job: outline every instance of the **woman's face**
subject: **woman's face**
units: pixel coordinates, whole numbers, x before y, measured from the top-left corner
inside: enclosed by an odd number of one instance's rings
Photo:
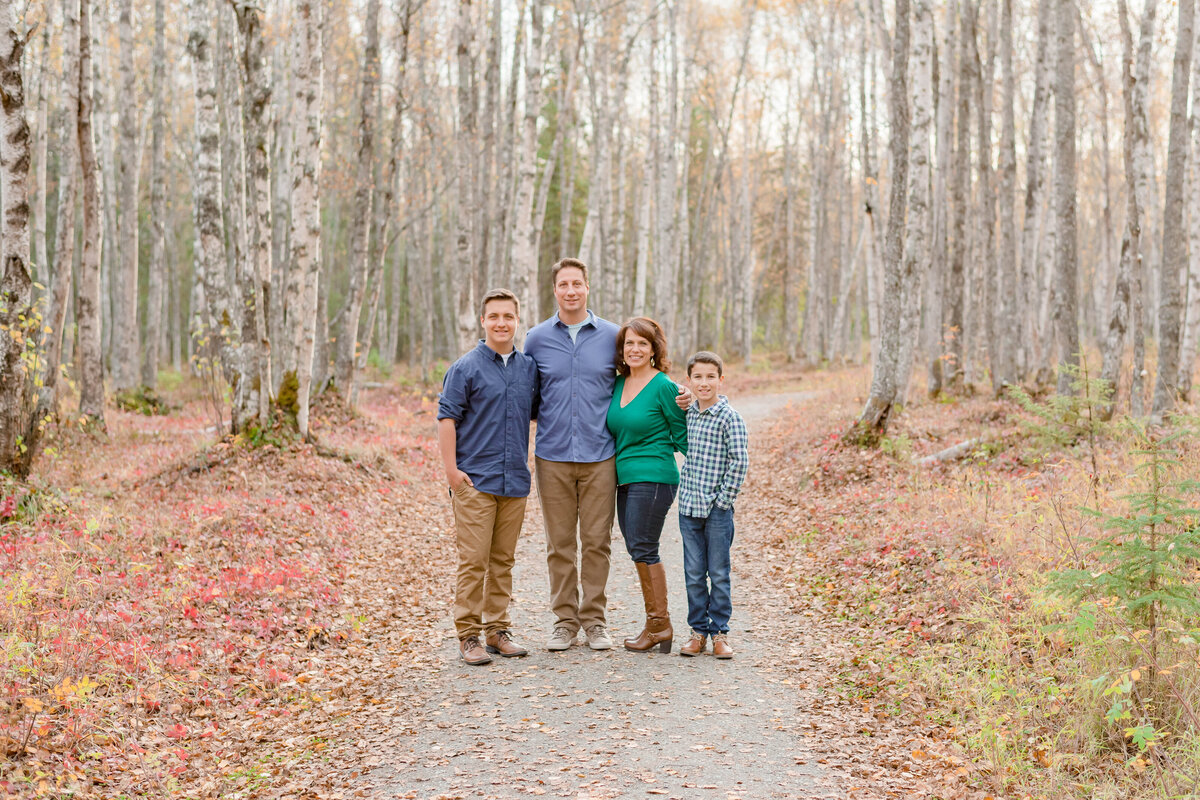
[[[653,352],[652,343],[647,339],[628,329],[625,337],[623,349],[623,357],[626,364],[631,370],[644,366],[650,365]]]

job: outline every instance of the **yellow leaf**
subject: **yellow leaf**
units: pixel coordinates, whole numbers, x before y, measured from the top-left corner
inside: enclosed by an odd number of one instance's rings
[[[1140,679],[1140,670],[1134,668],[1130,673],[1129,677],[1131,681],[1135,682]]]
[[[22,700],[25,706],[29,711],[36,713],[42,711],[44,707],[44,703],[38,699],[33,697],[26,697]]]

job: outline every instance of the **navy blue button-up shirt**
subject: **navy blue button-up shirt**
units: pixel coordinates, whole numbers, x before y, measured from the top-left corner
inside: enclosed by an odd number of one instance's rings
[[[456,466],[469,476],[476,489],[485,493],[508,497],[525,497],[530,493],[531,478],[528,466],[529,424],[538,414],[538,374],[533,358],[515,349],[506,367],[501,356],[480,340],[478,346],[453,363],[444,376],[442,392],[439,396],[438,419],[453,419],[456,423]]]
[[[616,338],[619,327],[589,312],[587,319],[573,343],[566,325],[555,315],[531,329],[526,336],[525,352],[536,360],[541,394],[535,450],[537,458],[559,462],[595,463],[614,456],[614,440],[606,425],[606,416],[616,380]]]

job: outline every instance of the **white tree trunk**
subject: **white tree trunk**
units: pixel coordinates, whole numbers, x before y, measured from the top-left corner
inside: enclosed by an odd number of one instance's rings
[[[297,0],[293,20],[294,109],[297,123],[292,166],[291,256],[293,267],[299,274],[298,302],[292,328],[297,387],[297,426],[301,437],[309,438],[309,410],[316,339],[321,252],[320,188],[323,97],[322,19],[323,4],[314,0]]]
[[[1076,135],[1074,75],[1075,71],[1075,8],[1073,0],[1057,0],[1056,26],[1057,42],[1055,108],[1055,202],[1057,246],[1055,264],[1054,323],[1058,348],[1058,392],[1063,395],[1071,391],[1072,376],[1062,367],[1079,364],[1080,354],[1077,313],[1076,191]]]
[[[1144,415],[1145,339],[1145,304],[1146,290],[1150,283],[1151,254],[1147,246],[1149,240],[1151,212],[1156,205],[1155,194],[1153,190],[1155,168],[1149,132],[1149,113],[1150,83],[1153,72],[1153,41],[1156,28],[1156,12],[1158,0],[1146,0],[1140,29],[1134,85],[1132,96],[1133,110],[1133,155],[1136,173],[1138,206],[1140,211],[1138,249],[1134,254],[1132,287],[1133,349],[1133,360],[1130,407],[1132,416],[1140,417]]]
[[[538,142],[537,125],[541,107],[543,20],[541,0],[531,0],[529,10],[531,27],[525,73],[525,108],[522,122],[511,253],[512,278],[510,284],[523,306],[523,316],[526,326],[536,324],[541,318],[538,300],[538,274],[537,231],[533,220],[534,192],[537,169]]]
[[[245,148],[247,250],[242,260],[239,278],[242,312],[243,366],[248,386],[237,409],[241,428],[252,424],[265,425],[269,420],[273,382],[269,320],[273,223],[270,192],[271,181],[268,150],[270,106],[273,90],[265,58],[266,46],[261,9],[252,3],[235,0],[234,9],[238,22],[240,55],[239,59],[244,96],[242,107]]]
[[[1191,80],[1192,114],[1190,121],[1190,156],[1186,175],[1187,211],[1188,262],[1185,321],[1180,352],[1180,361],[1177,380],[1177,390],[1181,397],[1188,398],[1192,384],[1192,377],[1200,334],[1200,57],[1196,57],[1200,46],[1194,39]],[[1200,25],[1194,25],[1195,39],[1200,39]]]
[[[19,475],[27,475],[27,462],[21,457],[30,409],[29,404],[33,383],[24,354],[37,340],[37,323],[32,312],[32,275],[30,269],[30,224],[27,183],[32,148],[31,133],[26,119],[25,96],[21,62],[26,41],[16,3],[9,2],[0,7],[0,106],[0,191],[3,219],[0,229],[0,373],[0,469],[13,470]]]
[[[159,361],[165,274],[167,269],[165,253],[166,201],[165,170],[165,113],[164,102],[165,68],[165,0],[155,0],[154,35],[151,84],[151,152],[149,177],[151,196],[150,223],[151,252],[148,267],[148,284],[146,324],[146,333],[143,351],[141,383],[151,389],[156,387]]]
[[[912,136],[909,145],[909,185],[908,212],[901,282],[901,318],[896,374],[896,397],[898,402],[905,403],[920,322],[920,303],[923,274],[929,255],[929,237],[932,226],[930,210],[930,185],[931,179],[930,148],[932,140],[934,24],[930,0],[912,0],[913,24],[912,76],[913,86]]]
[[[368,0],[364,25],[366,34],[360,95],[360,118],[351,239],[350,283],[341,328],[338,333],[334,378],[342,398],[348,402],[353,394],[359,342],[359,327],[369,268],[370,229],[373,217],[372,208],[374,201],[374,158],[378,84],[380,67],[378,22],[381,0]]]
[[[101,298],[100,276],[104,234],[101,186],[93,123],[93,82],[91,0],[82,0],[80,4],[79,49],[79,95],[77,132],[82,179],[83,213],[82,257],[80,262],[76,312],[79,345],[78,362],[80,378],[80,414],[93,426],[104,429],[104,407],[103,358],[99,310]]]
[[[113,266],[115,295],[114,302],[112,373],[114,389],[118,391],[137,385],[139,376],[138,341],[138,235],[139,231],[138,194],[139,149],[138,144],[138,110],[132,22],[133,0],[119,0],[118,29],[120,46],[119,67],[122,100],[119,104],[119,131],[120,155],[117,165],[118,228],[117,259]]]
[[[1181,310],[1180,282],[1187,265],[1186,239],[1183,227],[1184,183],[1188,147],[1187,118],[1188,91],[1191,68],[1195,6],[1194,0],[1178,0],[1178,20],[1171,93],[1169,137],[1163,212],[1162,263],[1160,272],[1158,368],[1152,408],[1153,415],[1157,420],[1175,407],[1177,400],[1176,390],[1179,366]]]
[[[456,34],[457,98],[459,117],[459,125],[455,150],[457,189],[457,204],[453,280],[455,327],[457,350],[464,353],[472,346],[477,326],[475,315],[476,249],[476,220],[479,208],[479,199],[476,190],[476,151],[478,91],[474,76],[472,0],[459,0]]]
[[[869,440],[877,438],[885,432],[892,412],[899,401],[897,371],[899,363],[903,313],[904,228],[905,224],[910,123],[907,91],[907,68],[909,56],[909,0],[895,0],[896,17],[889,88],[891,133],[890,152],[892,171],[884,272],[885,287],[883,301],[879,354],[874,365],[870,394],[856,425],[862,439]]]

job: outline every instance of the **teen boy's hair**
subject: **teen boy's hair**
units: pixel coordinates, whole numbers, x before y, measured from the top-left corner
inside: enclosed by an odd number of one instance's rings
[[[520,303],[517,297],[512,291],[505,289],[493,289],[486,294],[481,301],[480,310],[480,318],[486,316],[486,308],[489,302],[499,300],[506,300],[514,303],[518,318],[520,313]]]
[[[719,377],[723,377],[723,361],[718,355],[710,351],[698,351],[690,357],[687,363],[687,374],[690,378],[694,366],[698,363],[706,363],[716,367]]]
[[[578,259],[574,258],[563,258],[554,264],[552,268],[552,285],[556,285],[559,272],[565,268],[573,268],[578,269],[582,272],[584,283],[588,283],[588,269],[585,263]]]

